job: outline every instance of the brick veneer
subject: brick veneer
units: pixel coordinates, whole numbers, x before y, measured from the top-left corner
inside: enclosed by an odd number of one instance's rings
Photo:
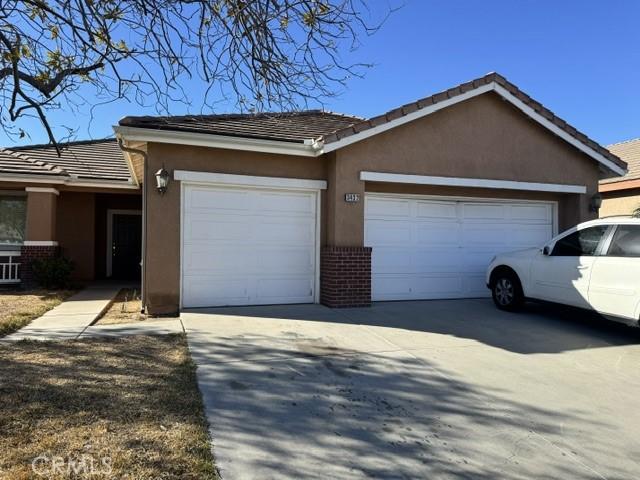
[[[370,306],[371,302],[371,247],[324,247],[321,252],[321,292],[320,299],[321,303],[330,307],[351,307]]]
[[[35,285],[35,281],[31,267],[31,262],[36,259],[51,257],[57,255],[59,251],[59,246],[23,245],[21,248],[20,267],[20,271],[19,275],[23,286],[30,287]]]

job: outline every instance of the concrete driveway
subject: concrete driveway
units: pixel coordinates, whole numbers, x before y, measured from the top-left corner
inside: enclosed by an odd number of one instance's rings
[[[331,310],[315,305],[192,310],[182,315],[211,426],[215,454],[223,479],[380,478],[384,479],[451,478],[487,479],[576,478],[636,479],[640,471],[640,331],[603,321],[586,313],[532,304],[524,314],[499,313],[488,300],[379,303],[368,309]]]

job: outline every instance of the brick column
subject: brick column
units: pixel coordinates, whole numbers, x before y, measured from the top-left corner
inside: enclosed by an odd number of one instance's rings
[[[46,242],[30,242],[26,241],[21,248],[20,267],[19,274],[21,281],[23,287],[30,288],[36,286],[36,284],[31,266],[31,264],[34,260],[44,258],[55,256],[59,253],[59,248],[55,242],[48,242],[51,244],[40,244]]]
[[[371,302],[371,247],[337,247],[324,247],[321,252],[321,289],[320,300],[322,304],[331,307],[357,307],[370,306]]]

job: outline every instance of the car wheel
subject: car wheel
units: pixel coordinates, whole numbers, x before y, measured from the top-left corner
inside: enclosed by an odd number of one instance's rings
[[[495,304],[500,310],[513,311],[518,310],[524,304],[524,298],[521,285],[517,275],[511,272],[506,271],[497,274],[494,280],[492,288],[492,296]]]

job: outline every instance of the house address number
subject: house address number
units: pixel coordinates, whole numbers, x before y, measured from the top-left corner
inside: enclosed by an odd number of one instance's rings
[[[360,201],[360,194],[356,193],[346,193],[345,196],[345,202],[350,203],[356,203]]]

